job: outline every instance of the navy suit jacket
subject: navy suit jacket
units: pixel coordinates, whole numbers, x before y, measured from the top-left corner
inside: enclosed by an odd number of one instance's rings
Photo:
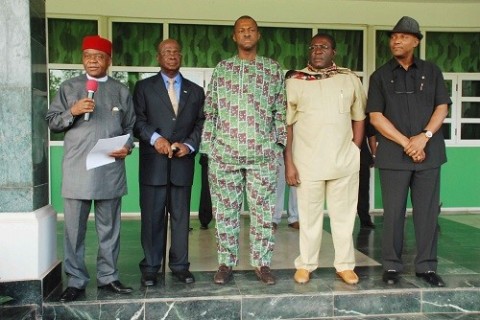
[[[204,92],[203,88],[183,77],[180,92],[178,115],[175,115],[165,84],[160,73],[154,76],[137,82],[134,91],[134,105],[136,116],[136,120],[134,128],[134,136],[140,140],[140,147],[139,179],[141,184],[152,185],[167,185],[167,156],[159,154],[149,142],[155,131],[171,143],[179,142],[188,144],[194,148],[195,152],[181,158],[173,157],[171,165],[171,184],[178,186],[191,186],[193,182],[195,155],[199,148],[204,119],[203,109],[204,99]]]

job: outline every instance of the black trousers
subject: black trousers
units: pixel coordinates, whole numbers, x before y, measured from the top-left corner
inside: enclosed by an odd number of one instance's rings
[[[379,169],[384,211],[384,222],[382,252],[384,270],[395,270],[399,272],[403,271],[402,255],[404,239],[404,228],[407,197],[410,189],[413,214],[413,220],[415,232],[416,244],[415,271],[419,273],[437,270],[437,253],[439,202],[440,188],[440,168],[419,171]]]
[[[166,186],[155,186],[140,184],[141,227],[141,241],[144,254],[144,258],[139,264],[141,272],[155,273],[159,271],[163,262],[164,232],[164,222],[167,192]],[[169,252],[169,257],[168,266],[173,271],[189,270],[188,251],[189,223],[190,215],[190,205],[191,187],[181,187],[172,185],[170,189],[171,193],[170,224],[171,238]]]
[[[370,187],[370,166],[368,165],[361,164],[359,174],[359,189],[358,194],[357,213],[361,222],[365,223],[366,222],[370,222],[371,218],[369,213],[370,205],[369,199],[370,197],[369,191]]]
[[[202,226],[208,226],[212,219],[212,205],[210,192],[208,178],[208,156],[201,153],[199,162],[201,166],[201,190],[199,208],[199,219]]]

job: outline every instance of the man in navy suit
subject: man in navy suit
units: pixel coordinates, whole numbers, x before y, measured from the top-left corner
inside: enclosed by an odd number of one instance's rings
[[[157,282],[157,273],[161,266],[165,239],[164,232],[164,212],[167,201],[167,163],[171,160],[170,181],[170,195],[171,245],[169,251],[169,267],[175,277],[180,281],[186,283],[194,283],[194,276],[189,272],[188,249],[188,241],[191,191],[193,182],[195,153],[198,151],[204,119],[203,113],[204,91],[201,87],[184,78],[179,71],[182,58],[180,45],[176,40],[168,39],[161,42],[157,48],[157,60],[161,68],[157,75],[137,82],[134,92],[134,105],[137,118],[134,129],[134,134],[140,142],[139,174],[141,218],[141,240],[145,258],[139,264],[142,274],[141,283],[145,286],[154,286]]]

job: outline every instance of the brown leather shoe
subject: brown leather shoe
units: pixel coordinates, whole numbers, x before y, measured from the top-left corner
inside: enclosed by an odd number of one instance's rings
[[[262,282],[268,285],[272,285],[276,283],[276,280],[274,276],[271,271],[270,267],[266,266],[262,266],[259,268],[255,268],[255,273],[258,279]]]
[[[304,284],[308,282],[310,279],[310,273],[308,270],[304,269],[297,269],[297,270],[294,276],[294,280],[298,283],[300,284]]]
[[[288,227],[295,229],[297,229],[297,231],[300,227],[299,222],[298,221],[288,224]]]
[[[345,271],[337,272],[336,273],[345,283],[350,284],[357,284],[359,280],[358,276],[357,276],[353,270],[343,270]]]
[[[272,223],[273,229],[274,233],[278,228],[278,224],[274,222]]]
[[[232,267],[229,267],[223,264],[221,265],[220,265],[214,277],[214,283],[218,284],[222,284],[222,285],[227,283],[232,279],[233,275],[232,271]]]

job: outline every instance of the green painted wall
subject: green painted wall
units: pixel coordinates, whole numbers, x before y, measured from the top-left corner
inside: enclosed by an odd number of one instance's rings
[[[135,148],[130,156],[126,158],[128,192],[128,194],[122,198],[122,212],[135,213],[140,213],[139,202],[138,169],[138,148]],[[59,146],[53,146],[50,148],[51,182],[51,203],[55,210],[60,213],[63,213],[63,200],[61,196],[61,182],[62,174],[61,165],[63,154],[63,147]],[[197,212],[199,203],[201,180],[201,167],[198,162],[198,156],[197,156],[194,180],[194,186],[192,191],[191,206],[191,211]]]
[[[480,178],[480,148],[476,147],[452,147],[447,149],[448,162],[442,168],[441,200],[443,203],[443,208],[480,208],[480,189],[478,185]],[[134,149],[132,155],[127,158],[127,179],[129,192],[123,199],[122,211],[130,213],[139,213],[138,160],[138,149]],[[61,164],[63,153],[63,147],[57,146],[51,146],[51,203],[57,212],[63,213],[63,202],[61,196]],[[198,208],[200,193],[200,185],[201,169],[197,158],[195,171],[194,184],[192,192],[191,209],[192,212],[198,212]],[[375,190],[374,209],[382,209],[382,203],[380,186],[378,176],[378,172],[375,173]],[[288,193],[286,193],[286,199],[288,199]]]
[[[480,148],[476,147],[449,147],[447,151],[448,162],[442,166],[441,179],[441,201],[443,204],[443,208],[480,208],[480,189],[478,181],[480,181]],[[382,208],[382,204],[380,184],[378,174],[378,170],[376,170],[375,179],[375,208]]]

